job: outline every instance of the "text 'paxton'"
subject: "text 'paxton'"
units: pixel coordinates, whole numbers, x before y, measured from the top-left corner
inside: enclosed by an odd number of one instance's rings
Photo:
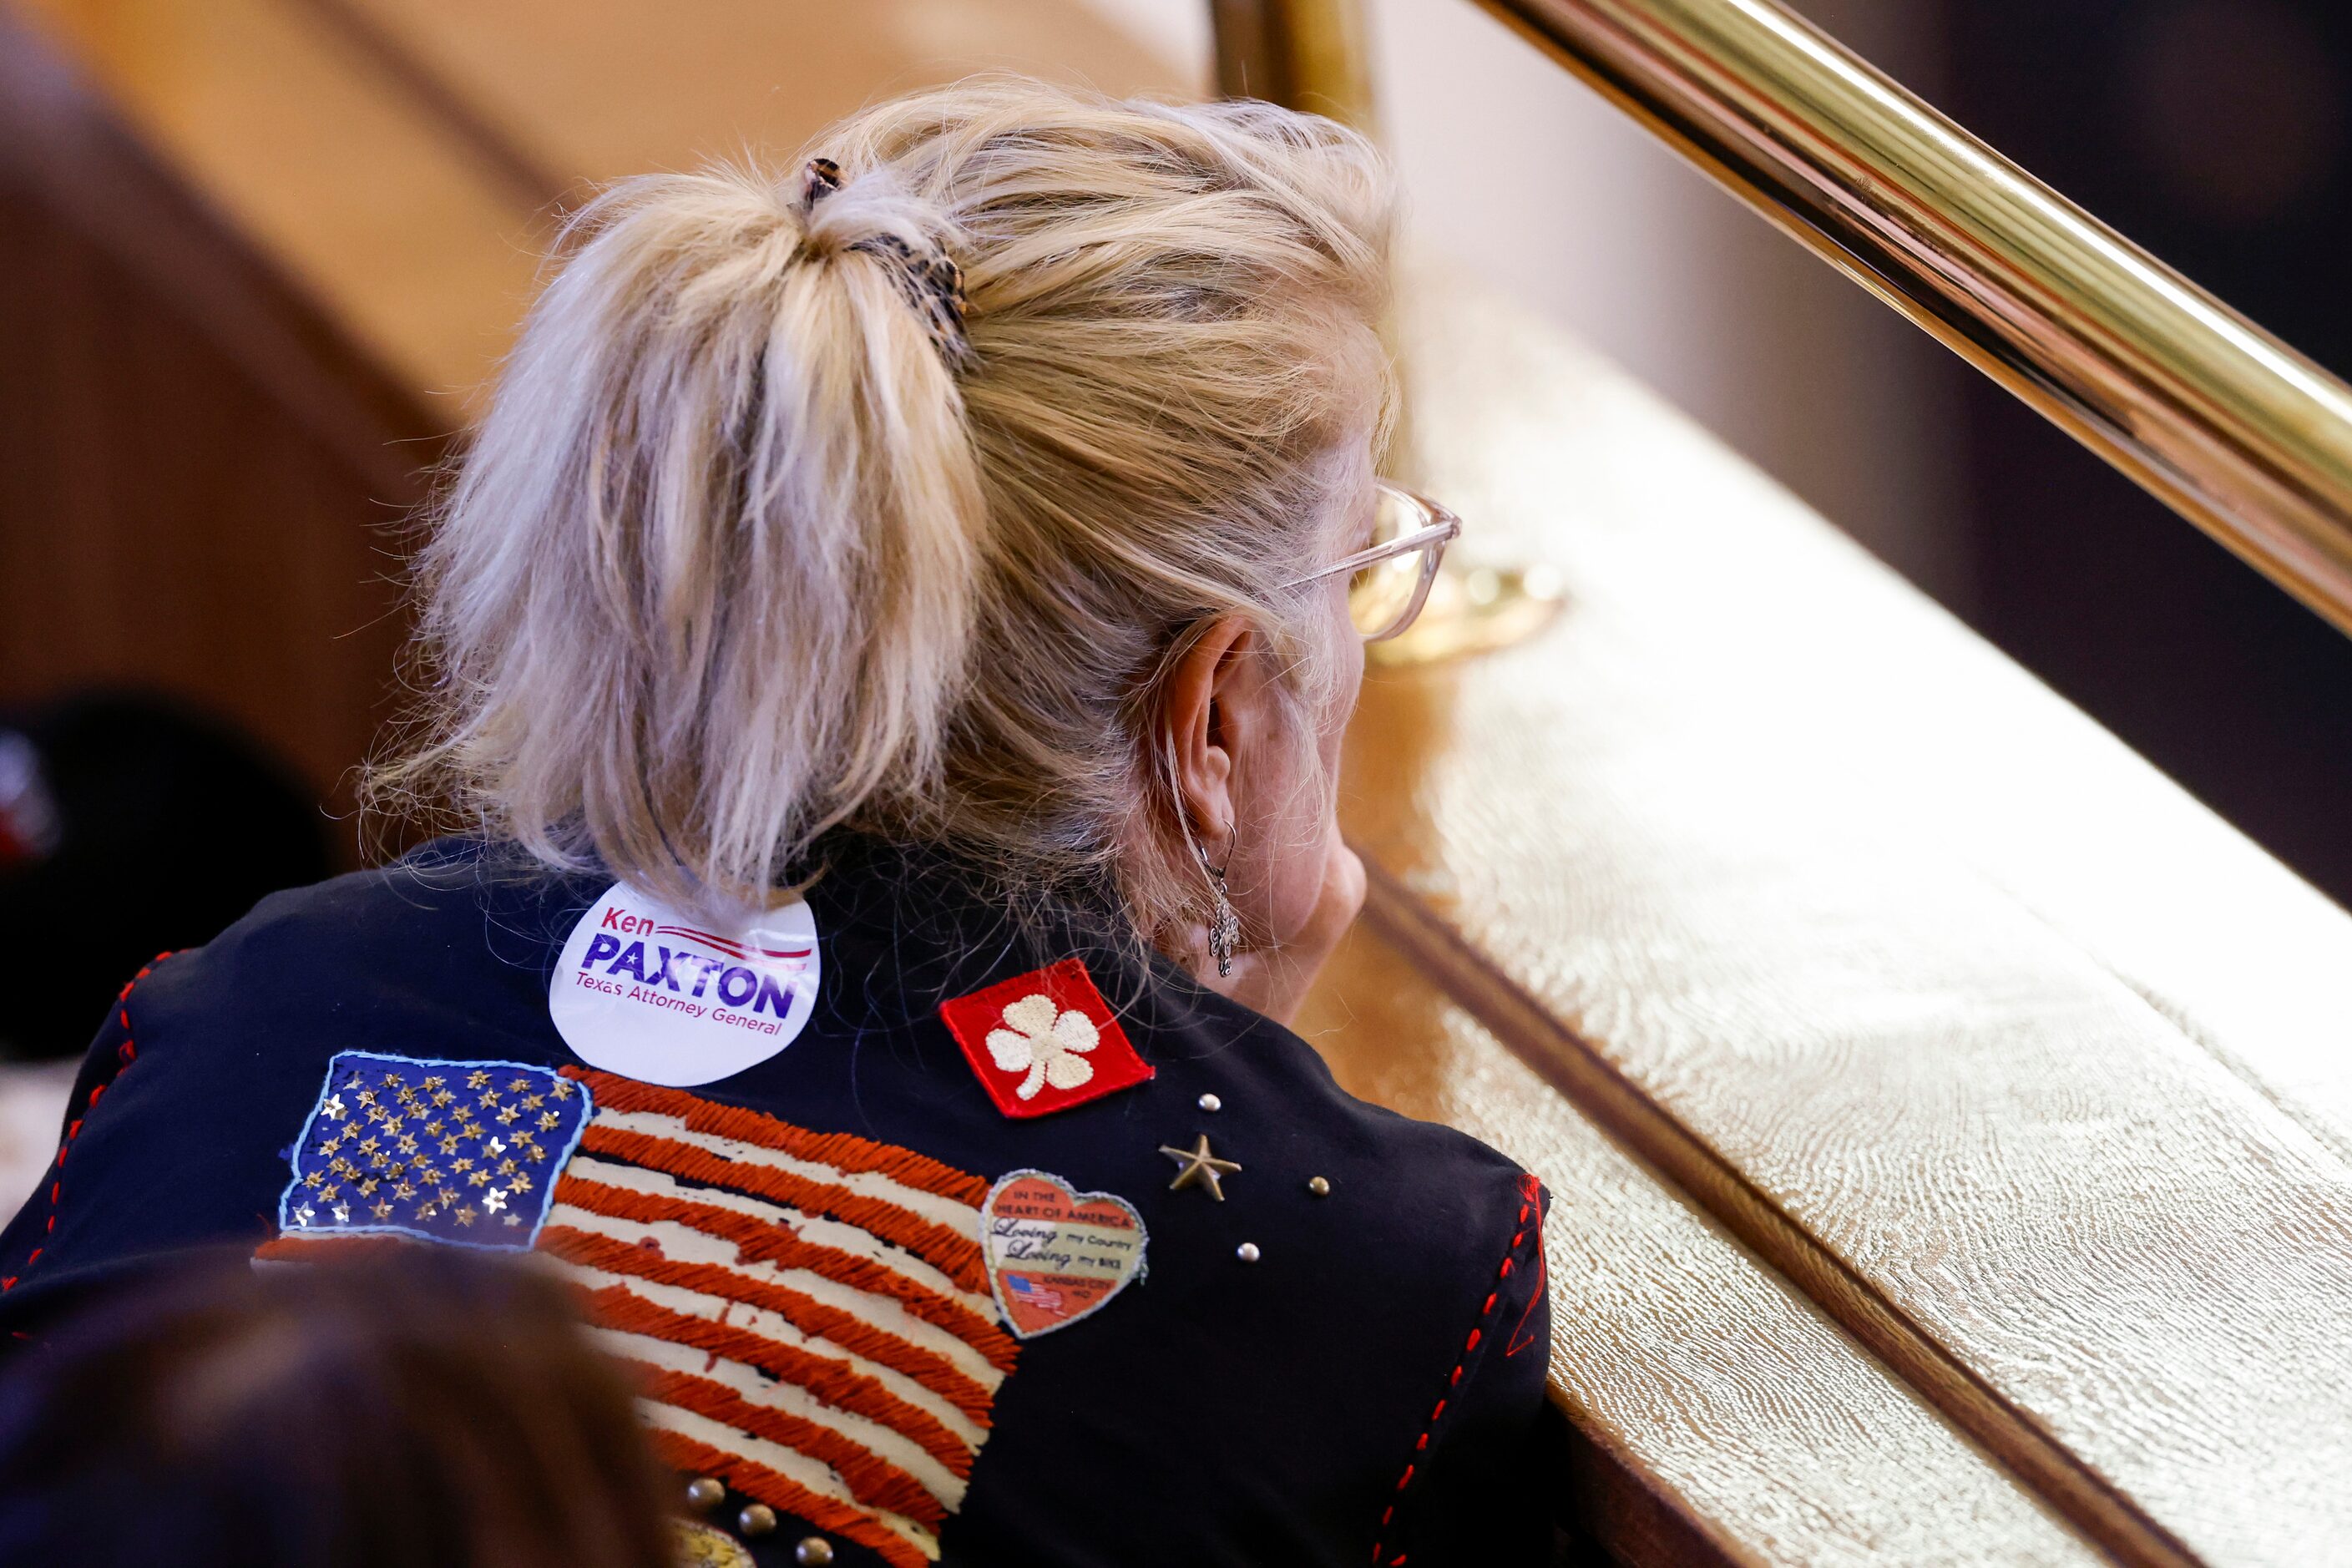
[[[821,973],[814,914],[802,900],[765,911],[752,922],[721,928],[685,916],[624,883],[616,883],[582,916],[570,935],[550,985],[550,1016],[569,1047],[587,1064],[644,1081],[678,1087],[706,1083],[740,1072],[775,1055],[799,1035],[813,1009]]]

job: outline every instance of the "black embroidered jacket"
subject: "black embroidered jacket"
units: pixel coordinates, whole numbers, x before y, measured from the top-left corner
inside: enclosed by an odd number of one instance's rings
[[[58,1163],[0,1241],[0,1345],[34,1337],[82,1288],[182,1247],[228,1243],[286,1258],[359,1235],[538,1251],[577,1285],[604,1343],[630,1364],[652,1439],[680,1473],[725,1484],[704,1518],[731,1533],[754,1502],[781,1521],[747,1543],[759,1563],[785,1563],[814,1536],[843,1564],[1504,1565],[1544,1560],[1547,1509],[1529,1470],[1548,1353],[1538,1185],[1475,1140],[1351,1100],[1302,1040],[1175,971],[1008,921],[944,876],[878,850],[846,853],[808,889],[803,922],[782,934],[711,931],[597,879],[514,870],[475,843],[446,840],[391,868],[271,898],[207,947],[161,959],[130,984],[77,1080]]]

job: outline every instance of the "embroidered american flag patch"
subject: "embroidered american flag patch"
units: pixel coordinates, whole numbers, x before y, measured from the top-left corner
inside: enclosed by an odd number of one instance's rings
[[[579,1289],[596,1339],[639,1379],[641,1415],[662,1458],[682,1472],[719,1477],[740,1492],[870,1549],[897,1568],[937,1561],[939,1528],[961,1505],[972,1460],[986,1437],[994,1396],[1018,1355],[991,1298],[978,1235],[988,1182],[910,1151],[845,1134],[814,1132],[772,1117],[595,1071],[498,1067],[493,1074],[537,1074],[527,1090],[556,1102],[547,1083],[564,1085],[581,1109],[575,1141],[556,1181],[533,1184],[516,1225],[511,1194],[488,1244],[532,1247]],[[370,1226],[318,1215],[286,1225],[261,1256],[293,1257]],[[424,1075],[471,1074],[476,1064],[415,1063],[414,1096]],[[313,1143],[305,1132],[289,1199],[305,1186]],[[322,1104],[351,1069],[339,1056],[321,1093]],[[453,1239],[428,1219],[432,1239]]]
[[[514,1248],[530,1247],[546,1207],[548,1192],[579,1137],[590,1107],[578,1084],[550,1069],[515,1063],[430,1061],[377,1053],[344,1052],[332,1058],[319,1096],[289,1155],[293,1176],[279,1201],[280,1235],[394,1235],[471,1246]]]

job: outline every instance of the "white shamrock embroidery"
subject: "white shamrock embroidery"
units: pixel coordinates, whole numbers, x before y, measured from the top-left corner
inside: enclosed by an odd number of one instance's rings
[[[1026,1076],[1014,1092],[1021,1100],[1034,1099],[1044,1083],[1061,1090],[1077,1088],[1090,1080],[1095,1070],[1084,1056],[1097,1048],[1099,1038],[1095,1024],[1076,1010],[1060,1011],[1051,996],[1034,993],[1005,1006],[1001,1016],[1005,1026],[991,1030],[986,1041],[993,1062],[1004,1073],[1026,1072]]]

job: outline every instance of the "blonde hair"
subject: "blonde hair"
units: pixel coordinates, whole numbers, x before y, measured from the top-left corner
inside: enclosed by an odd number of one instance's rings
[[[1096,878],[1150,936],[1192,907],[1200,883],[1144,730],[1155,684],[1189,626],[1223,611],[1255,616],[1300,690],[1328,664],[1284,584],[1328,545],[1328,452],[1382,426],[1391,393],[1375,325],[1384,289],[1392,186],[1375,150],[1338,124],[1257,102],[1182,106],[1113,101],[1019,79],[988,79],[884,102],[834,128],[811,150],[840,164],[840,188],[811,201],[803,176],[736,166],[622,181],[577,215],[478,434],[437,509],[418,568],[426,739],[373,777],[378,802],[442,796],[476,826],[559,868],[603,867],[658,896],[703,910],[761,904],[835,826],[949,847],[1027,886]],[[969,303],[963,342],[939,342],[908,284],[910,258],[944,253],[959,263]]]

